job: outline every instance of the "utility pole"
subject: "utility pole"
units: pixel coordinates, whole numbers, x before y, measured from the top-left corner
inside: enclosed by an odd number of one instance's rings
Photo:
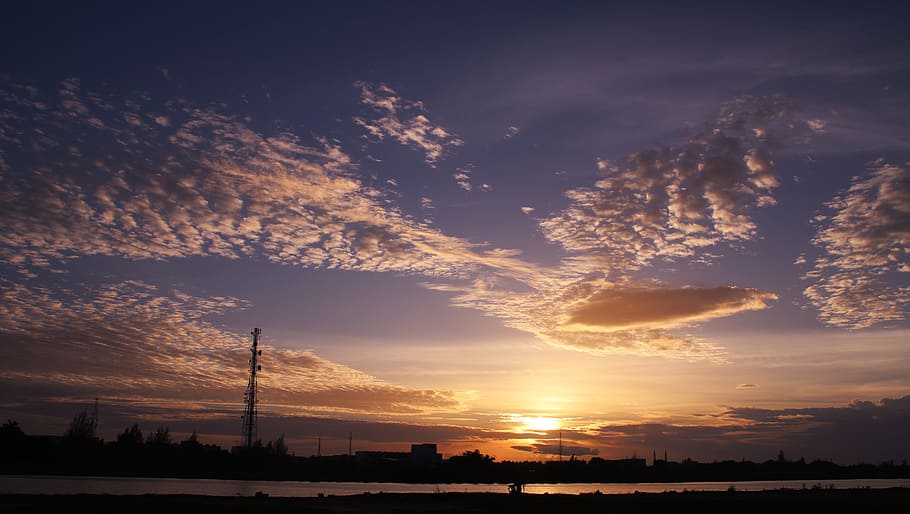
[[[351,456],[353,455],[352,448],[352,432],[349,432],[349,442],[348,455]]]
[[[250,349],[251,355],[249,362],[249,379],[247,388],[244,394],[245,409],[242,418],[242,426],[241,446],[247,448],[251,448],[255,443],[258,438],[257,418],[258,410],[257,381],[257,372],[261,371],[261,367],[258,363],[262,352],[258,349],[258,345],[261,332],[260,328],[254,328],[251,333],[252,337],[252,341]]]
[[[562,431],[560,429],[559,434],[559,459],[560,463],[562,461],[563,451],[562,435]]]

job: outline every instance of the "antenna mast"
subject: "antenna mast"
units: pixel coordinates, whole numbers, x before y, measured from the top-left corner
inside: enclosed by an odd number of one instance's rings
[[[91,419],[90,423],[91,423],[92,436],[95,437],[97,436],[98,422],[98,399],[96,396],[94,403]]]
[[[251,448],[258,438],[257,427],[258,398],[257,393],[257,372],[261,370],[261,365],[257,364],[262,352],[258,348],[258,344],[261,330],[255,327],[251,333],[252,337],[252,341],[250,349],[251,353],[251,357],[249,361],[249,380],[247,388],[244,394],[244,400],[245,406],[242,418],[243,429],[242,427],[241,443],[241,447]]]

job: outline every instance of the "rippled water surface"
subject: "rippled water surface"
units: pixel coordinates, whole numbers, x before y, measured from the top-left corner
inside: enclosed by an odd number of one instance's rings
[[[507,484],[413,484],[391,483],[264,481],[113,477],[27,476],[0,475],[0,493],[35,494],[74,494],[78,493],[128,495],[151,494],[189,494],[215,496],[249,496],[261,491],[272,496],[301,497],[323,495],[348,495],[368,493],[507,492]],[[644,492],[684,491],[724,491],[733,486],[739,491],[755,491],[786,488],[797,489],[806,487],[871,488],[910,487],[910,479],[862,479],[858,480],[821,480],[726,482],[640,483],[587,483],[527,484],[525,492],[535,494],[551,493],[575,494],[599,491],[605,494]]]

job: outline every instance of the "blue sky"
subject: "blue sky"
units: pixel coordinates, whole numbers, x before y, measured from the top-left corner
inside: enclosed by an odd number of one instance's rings
[[[671,4],[341,2],[328,4],[165,3],[140,7],[101,2],[86,6],[37,3],[9,8],[3,18],[0,117],[2,320],[0,335],[18,356],[0,369],[0,412],[32,432],[61,433],[71,415],[97,397],[107,406],[106,438],[135,420],[233,445],[244,377],[246,335],[254,325],[264,329],[263,437],[286,431],[293,450],[306,455],[316,434],[343,440],[357,426],[359,448],[378,448],[433,438],[447,454],[480,447],[500,458],[549,458],[554,431],[561,428],[580,455],[623,456],[667,444],[693,458],[769,458],[779,450],[841,460],[906,458],[908,450],[888,427],[868,428],[870,418],[906,422],[910,180],[910,62],[900,3],[730,7],[719,3]],[[837,449],[856,427],[881,432],[864,456]]]

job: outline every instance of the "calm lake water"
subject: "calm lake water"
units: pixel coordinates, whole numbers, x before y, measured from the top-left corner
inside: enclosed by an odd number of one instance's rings
[[[507,484],[422,484],[335,482],[255,481],[200,479],[143,478],[121,477],[81,477],[0,475],[0,494],[76,494],[81,493],[123,495],[158,494],[188,494],[214,496],[252,496],[259,490],[272,496],[293,497],[311,497],[319,495],[352,495],[366,493],[494,492],[507,493]],[[867,480],[821,480],[726,482],[642,483],[592,483],[528,484],[524,490],[532,494],[575,494],[599,491],[605,494],[694,490],[701,491],[725,491],[733,484],[738,491],[755,491],[786,488],[796,489],[817,486],[843,489],[868,487],[873,488],[910,487],[910,479],[871,479]]]

